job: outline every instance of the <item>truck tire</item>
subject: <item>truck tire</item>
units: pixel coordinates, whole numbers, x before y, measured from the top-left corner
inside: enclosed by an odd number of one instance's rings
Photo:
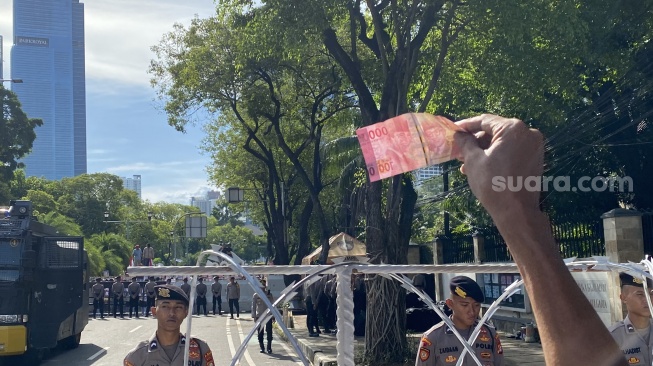
[[[66,349],[73,349],[77,348],[80,344],[81,338],[81,332],[77,334],[70,336],[66,338],[61,341],[62,346]]]

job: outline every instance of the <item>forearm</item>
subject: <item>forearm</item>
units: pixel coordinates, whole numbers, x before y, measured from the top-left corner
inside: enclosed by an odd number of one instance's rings
[[[569,271],[564,264],[558,248],[552,235],[549,221],[545,214],[535,208],[513,208],[497,216],[495,222],[506,242],[515,261],[519,268],[532,304],[542,342],[547,365],[576,365],[580,359],[586,365],[617,365],[626,364],[625,358],[587,299],[578,287]],[[590,339],[593,347],[585,347]]]

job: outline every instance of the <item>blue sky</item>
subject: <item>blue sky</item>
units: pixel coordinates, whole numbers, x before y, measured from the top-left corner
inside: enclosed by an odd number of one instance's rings
[[[153,54],[150,50],[176,22],[187,25],[195,15],[203,18],[214,14],[215,5],[212,0],[82,0],[85,5],[86,74],[87,96],[87,131],[88,173],[106,172],[120,176],[130,177],[135,174],[142,175],[142,197],[153,202],[165,201],[189,204],[191,196],[199,197],[212,188],[206,173],[206,166],[210,164],[210,158],[202,154],[199,147],[204,134],[201,126],[189,126],[186,134],[179,133],[167,124],[161,101],[156,100],[155,92],[149,84],[148,66]],[[4,77],[9,78],[11,72],[10,51],[13,37],[12,26],[12,0],[0,0],[0,33],[4,38]]]

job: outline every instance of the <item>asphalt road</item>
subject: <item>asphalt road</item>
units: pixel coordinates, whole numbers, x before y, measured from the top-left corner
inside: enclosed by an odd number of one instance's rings
[[[103,320],[90,320],[88,325],[82,334],[81,344],[77,349],[64,351],[57,349],[44,359],[42,366],[109,366],[122,365],[123,358],[137,343],[152,336],[156,328],[156,321],[152,318],[129,319],[126,315],[125,319],[107,317]],[[216,316],[193,316],[191,334],[206,341],[210,346],[217,366],[229,366],[236,351],[254,324],[249,313],[241,314],[240,319],[230,319],[228,315]],[[273,354],[261,354],[256,335],[250,340],[247,350],[241,360],[241,365],[301,365],[299,359],[289,345],[281,340],[275,333],[272,345]],[[186,320],[182,325],[182,333],[186,328]],[[8,366],[15,362],[8,363],[6,359],[4,365]]]

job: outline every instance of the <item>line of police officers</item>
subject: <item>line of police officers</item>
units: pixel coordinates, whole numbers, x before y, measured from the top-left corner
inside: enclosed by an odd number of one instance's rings
[[[109,286],[98,277],[95,284],[91,290],[93,297],[93,318],[95,319],[99,310],[101,319],[104,319],[105,311],[105,299],[107,299],[106,304],[110,306],[113,302],[112,310],[107,311],[108,314],[113,314],[114,318],[120,317],[124,319],[125,290],[125,286],[121,280],[121,276],[116,276],[115,281],[111,278]],[[165,282],[161,281],[157,281],[151,276],[143,287],[134,276],[127,288],[127,300],[129,308],[129,318],[135,316],[137,319],[140,315],[140,301],[144,294],[146,302],[144,315],[148,318],[151,307],[155,304],[155,286],[164,284],[171,285],[171,280],[169,279]],[[196,314],[203,314],[208,316],[207,301],[208,288],[201,277],[196,287]],[[222,285],[219,281],[219,277],[215,276],[214,281],[211,285],[211,289],[213,301],[212,307],[214,315],[222,315]],[[180,287],[183,292],[189,297],[191,288],[187,278],[184,278],[183,283]],[[233,297],[240,297],[240,295],[232,295],[233,291],[227,291],[227,297],[233,301]],[[230,284],[236,282],[232,278]]]

